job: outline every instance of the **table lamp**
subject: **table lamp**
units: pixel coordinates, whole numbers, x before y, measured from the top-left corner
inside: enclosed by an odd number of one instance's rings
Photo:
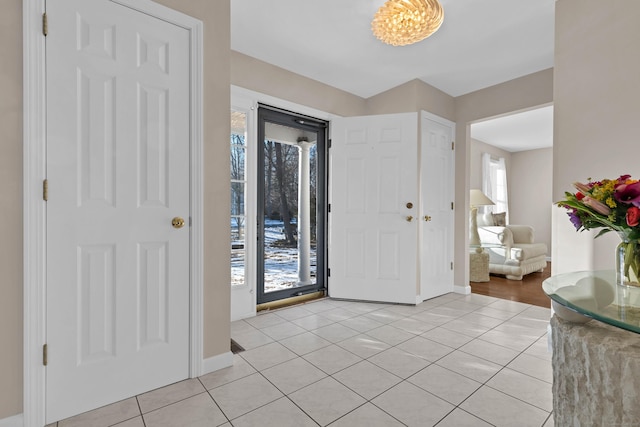
[[[494,205],[495,203],[490,200],[481,190],[477,189],[471,189],[470,192],[470,218],[469,241],[470,246],[479,246],[481,244],[477,226],[477,207],[480,206]]]

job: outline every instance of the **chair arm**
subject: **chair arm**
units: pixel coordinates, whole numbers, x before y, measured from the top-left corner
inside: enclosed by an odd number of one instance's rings
[[[513,245],[513,236],[511,231],[508,227],[498,226],[483,226],[478,228],[478,233],[480,237],[480,241],[484,244],[491,244],[502,245],[510,249]]]
[[[534,243],[534,232],[533,227],[526,225],[507,225],[506,227],[510,229],[513,237],[513,242],[516,244],[521,243],[525,243],[529,244]]]

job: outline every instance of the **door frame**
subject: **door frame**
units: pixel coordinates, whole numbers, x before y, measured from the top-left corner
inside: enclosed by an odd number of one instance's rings
[[[246,168],[253,174],[257,167],[258,148],[257,143],[257,113],[258,103],[328,121],[330,129],[332,118],[342,117],[337,114],[331,113],[292,101],[287,100],[231,84],[231,107],[240,108],[251,112],[247,125],[247,130],[249,138],[247,149],[248,162]],[[251,246],[246,246],[252,253],[246,252],[245,262],[251,267],[246,270],[245,285],[239,286],[231,292],[231,304],[237,304],[236,317],[233,308],[231,312],[231,321],[252,317],[256,315],[256,309],[257,299],[255,262],[256,258],[256,209],[255,205],[247,208],[247,223],[246,233],[253,233],[247,238],[252,242]],[[254,174],[248,180],[248,186],[246,195],[248,199],[255,200],[257,189],[257,180]],[[331,185],[327,184],[327,200]],[[328,263],[328,255],[325,254],[326,259]],[[327,168],[329,159],[327,154]],[[327,221],[327,233],[329,225]]]
[[[24,0],[23,5],[23,284],[23,323],[23,360],[24,382],[23,407],[24,425],[45,425],[46,373],[43,363],[43,346],[47,340],[46,329],[46,204],[43,200],[43,181],[46,176],[46,86],[45,38],[43,34],[43,14],[45,10],[45,0]],[[158,18],[186,29],[190,35],[190,207],[190,305],[189,322],[190,328],[189,373],[192,378],[201,375],[203,367],[203,177],[202,163],[203,139],[203,22],[149,0],[107,0]]]

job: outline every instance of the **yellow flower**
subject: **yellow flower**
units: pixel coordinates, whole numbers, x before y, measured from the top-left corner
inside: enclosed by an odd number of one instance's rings
[[[606,199],[606,203],[609,207],[614,208],[617,206],[617,205],[614,198],[610,196]]]

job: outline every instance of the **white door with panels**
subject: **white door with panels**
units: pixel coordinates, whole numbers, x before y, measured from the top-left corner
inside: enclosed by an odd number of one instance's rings
[[[421,116],[421,156],[420,196],[421,203],[420,288],[422,300],[427,299],[453,291],[454,227],[454,208],[453,204],[455,184],[455,163],[453,138],[455,134],[454,123],[422,111]]]
[[[48,178],[46,305],[48,364],[46,368],[46,421],[51,422],[187,378],[189,374],[189,250],[190,46],[188,30],[108,0],[57,0],[47,2],[49,31],[46,41],[47,69],[47,174]]]
[[[448,131],[435,125],[437,117],[424,113],[395,114],[334,119],[331,123],[332,143],[330,151],[329,284],[329,295],[335,298],[415,304],[425,299],[453,291],[453,277],[451,266],[453,259],[453,212],[450,205],[453,200],[453,155],[451,149],[452,124],[448,124]],[[449,150],[443,159],[439,144],[446,133]],[[419,118],[423,129],[419,135]]]
[[[329,296],[337,298],[416,304],[417,275],[416,266],[418,243],[417,114],[397,114],[393,115],[356,117],[335,119],[331,122],[332,142],[330,153],[330,189]]]

